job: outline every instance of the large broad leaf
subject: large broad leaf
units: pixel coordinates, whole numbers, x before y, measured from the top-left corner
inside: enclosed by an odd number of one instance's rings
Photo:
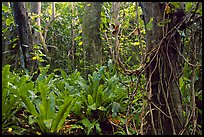
[[[105,101],[104,94],[103,90],[104,92],[104,85],[100,85],[98,88],[97,95],[95,97],[96,106],[98,107],[102,105],[100,104],[104,103],[102,102]]]
[[[19,96],[22,100],[28,110],[32,115],[37,116],[38,116],[38,114],[34,105],[27,95],[26,95],[22,92],[19,90],[18,89]]]
[[[91,126],[91,122],[86,118],[85,118],[81,120],[81,123],[87,128],[89,128]]]
[[[59,130],[63,124],[66,118],[70,112],[71,109],[76,101],[76,97],[75,100],[73,96],[68,96],[64,101],[64,103],[59,109],[58,113],[57,113],[55,118],[51,127],[51,132],[55,132],[59,131]]]
[[[81,123],[85,126],[86,132],[89,136],[90,132],[94,127],[94,125],[92,125],[92,123],[86,118],[85,118],[81,120]]]
[[[93,87],[93,94],[96,94],[95,91],[96,93],[99,85],[99,82],[101,78],[101,74],[94,71],[93,73],[93,77],[91,83],[92,81]],[[93,96],[94,98],[94,95]]]
[[[82,106],[81,101],[77,101],[74,105],[74,111],[76,115],[81,116],[82,115],[81,108],[82,110]]]
[[[56,106],[55,102],[55,98],[54,95],[55,97],[54,92],[52,92],[49,94],[49,98],[48,102],[49,100],[49,105],[46,106],[49,106],[49,111],[47,111],[47,118],[50,118],[48,119],[53,118],[55,117],[55,104]]]

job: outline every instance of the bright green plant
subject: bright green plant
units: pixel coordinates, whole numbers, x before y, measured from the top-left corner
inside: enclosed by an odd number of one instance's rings
[[[20,101],[18,97],[17,97],[15,92],[16,88],[17,87],[12,84],[16,83],[17,79],[16,75],[15,75],[10,72],[10,65],[7,65],[3,68],[2,73],[2,133],[4,134],[6,131],[13,123],[14,118],[14,114],[21,108],[20,103]]]
[[[112,115],[112,117],[116,117],[117,116],[119,112],[123,112],[125,109],[127,104],[124,102],[127,98],[127,90],[123,85],[119,83],[119,78],[115,75],[112,76],[108,70],[109,69],[111,69],[104,66],[102,66],[98,71],[93,72],[93,74],[88,76],[88,80],[89,80],[87,85],[82,91],[76,95],[78,95],[78,99],[75,104],[73,108],[74,113],[78,116],[82,118],[82,120],[78,123],[82,123],[85,126],[84,129],[87,134],[91,134],[94,130],[93,131],[94,127],[99,135],[101,130],[99,125],[97,124],[99,124],[105,120],[107,120],[108,116]]]
[[[17,80],[13,78],[8,66],[6,66],[3,71],[3,77],[5,80],[3,81],[3,85],[7,85],[7,87],[2,86],[4,90],[4,94],[8,90],[9,84],[15,89],[15,94],[16,94],[18,98],[20,98],[25,108],[34,116],[32,120],[35,120],[41,129],[43,133],[57,133],[61,128],[74,103],[75,103],[76,99],[74,96],[70,95],[64,98],[63,98],[64,103],[57,107],[55,102],[57,97],[51,89],[53,85],[54,74],[53,73],[47,76],[46,77],[49,66],[46,66],[43,70],[41,67],[41,72],[36,81],[35,82],[29,81],[29,76],[25,75],[16,78]],[[18,103],[15,98],[14,97],[16,96],[9,96],[14,98],[9,102],[13,102],[12,103],[11,105],[15,103],[17,104]],[[5,109],[4,109],[3,113],[5,117],[4,119],[6,118],[5,114],[7,114],[9,110]],[[3,100],[3,104],[5,105],[5,99],[4,99],[6,95],[2,95],[4,96]],[[16,81],[12,83],[11,83],[13,79]],[[10,109],[10,115],[13,114]],[[4,106],[2,107],[5,108]]]
[[[88,118],[85,118],[80,121],[85,127],[85,132],[88,136],[89,135],[94,131],[92,130],[96,129],[95,133],[96,132],[95,134],[101,134],[101,130],[100,125],[98,121],[99,120],[95,120],[92,122],[90,122]]]

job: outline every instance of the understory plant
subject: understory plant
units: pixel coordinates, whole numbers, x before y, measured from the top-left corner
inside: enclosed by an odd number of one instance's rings
[[[88,81],[87,86],[83,88],[80,93],[76,94],[78,95],[78,99],[75,104],[73,108],[74,113],[82,119],[78,122],[81,123],[84,127],[85,133],[88,134],[93,134],[94,131],[95,133],[96,134],[101,134],[102,129],[101,128],[101,124],[105,121],[110,117],[117,117],[120,111],[121,113],[125,111],[127,106],[126,99],[127,101],[127,89],[119,82],[119,78],[115,75],[111,75],[110,72],[106,66],[101,66],[98,71],[94,71],[92,75],[88,74]]]
[[[119,113],[123,113],[126,109],[127,105],[126,100],[128,99],[127,94],[127,90],[125,86],[120,83],[117,74],[113,73],[111,66],[103,66],[99,67],[98,71],[94,71],[92,75],[90,73],[88,76],[88,82],[85,81],[83,77],[81,77],[80,72],[76,71],[68,75],[64,70],[60,69],[54,70],[54,73],[48,74],[49,64],[45,67],[39,67],[40,72],[36,80],[32,82],[32,77],[28,75],[22,75],[22,76],[14,74],[9,71],[9,66],[4,67],[3,75],[4,79],[2,88],[4,92],[8,92],[9,87],[13,94],[8,98],[14,98],[10,100],[14,103],[13,108],[17,109],[15,105],[21,104],[31,115],[27,117],[30,119],[28,120],[29,124],[37,123],[40,129],[42,134],[58,134],[64,125],[65,121],[67,120],[67,116],[72,113],[77,117],[77,123],[70,126],[84,130],[85,134],[102,134],[101,124],[109,118],[112,117],[114,118],[118,116]],[[7,110],[2,106],[4,114],[3,120],[7,118],[5,114]],[[5,104],[6,99],[4,99],[7,95],[3,95],[4,103]],[[14,114],[10,110],[10,115]]]
[[[17,82],[17,80],[16,76],[9,71],[10,69],[10,65],[7,65],[3,68],[2,73],[2,132],[3,134],[9,129],[15,120],[14,114],[20,109],[21,109],[20,102],[20,101],[16,94],[16,91],[15,91],[17,87],[16,88],[13,84]]]
[[[15,95],[17,99],[21,101],[23,105],[31,114],[33,116],[31,120],[36,122],[39,126],[42,131],[43,134],[48,134],[57,133],[62,127],[66,118],[69,114],[71,109],[77,98],[72,95],[66,96],[68,97],[63,98],[64,103],[58,106],[56,106],[57,98],[60,98],[59,97],[55,95],[54,91],[50,88],[54,86],[54,80],[53,80],[55,75],[53,73],[48,75],[47,74],[47,73],[49,66],[44,67],[46,68],[41,68],[41,72],[36,81],[32,82],[28,75],[18,76],[16,76],[15,82],[12,82],[12,75],[9,71],[9,66],[5,66],[3,73],[3,77],[8,78],[7,82],[6,79],[2,85],[6,85],[8,82],[15,91],[14,95]],[[3,108],[3,114],[7,112],[8,112],[5,107],[1,107]],[[4,86],[3,87],[5,93],[8,89]],[[4,114],[4,120],[6,116]],[[15,100],[16,104],[18,101]],[[7,74],[9,73],[10,75]]]

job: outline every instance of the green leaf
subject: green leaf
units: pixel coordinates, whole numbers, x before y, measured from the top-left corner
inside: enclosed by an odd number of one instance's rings
[[[46,126],[43,120],[39,115],[36,120],[39,126],[43,132],[50,132],[50,131]]]
[[[191,2],[187,2],[186,9],[187,13],[188,12],[192,9],[193,5],[193,3]]]
[[[28,119],[29,126],[30,125],[31,125],[35,122],[35,118],[37,118],[32,115],[30,115]]]
[[[39,67],[40,71],[40,73],[36,81],[37,84],[38,82],[43,80],[43,78],[44,80],[46,76],[49,68],[50,66],[51,65],[46,65],[46,67]]]
[[[2,11],[7,12],[9,11],[9,7],[4,5],[2,5]]]
[[[85,118],[81,120],[81,122],[86,128],[90,127],[91,123],[87,118]]]
[[[78,36],[73,40],[77,41],[82,39],[82,36]],[[81,41],[82,43],[84,42],[82,41]]]
[[[97,108],[98,110],[105,111],[107,110],[105,107],[101,106]]]
[[[165,25],[166,24],[171,22],[171,19],[164,19],[164,20],[158,23],[158,24],[160,27]]]
[[[99,123],[96,123],[95,126],[96,126],[96,130],[100,133],[101,133],[101,129]]]
[[[92,110],[96,110],[96,104],[95,103],[89,106],[88,107]]]
[[[7,18],[6,21],[6,25],[9,26],[13,23],[14,23],[14,20],[10,17],[11,18]]]
[[[116,102],[113,102],[112,109],[112,117],[116,117],[120,106],[120,104]]]
[[[75,100],[73,96],[69,96],[65,98],[64,103],[60,108],[55,118],[51,127],[51,132],[58,132],[62,126],[65,121],[66,118],[70,112],[71,109],[76,101],[76,97]]]
[[[134,42],[133,45],[135,46],[139,46],[140,44],[140,42]]]
[[[180,2],[170,2],[175,8],[179,9],[181,5],[180,6]]]
[[[4,33],[8,31],[9,30],[8,26],[7,28],[2,28],[2,33]]]
[[[28,96],[25,95],[25,93],[22,93],[26,91],[21,92],[20,89],[18,92],[20,97],[25,105],[26,105],[27,110],[33,115],[36,116],[38,116],[38,114],[34,105],[31,100],[30,100]]]
[[[146,26],[147,30],[151,30],[153,27],[153,19],[155,18],[150,18],[149,24],[148,22]]]
[[[90,121],[86,118],[85,118],[80,121],[83,125],[84,125],[86,129],[90,130],[92,125]]]
[[[179,79],[179,83],[180,91],[184,85],[184,82],[182,77],[180,77]]]
[[[95,97],[96,107],[97,105],[97,107],[101,105],[105,99],[104,97],[103,99],[104,95],[103,97],[104,92],[103,94],[104,89],[104,85],[100,85],[98,88],[97,93]]]
[[[68,76],[67,76],[66,72],[62,69],[60,67],[60,71],[62,75],[63,79],[67,79]]]
[[[148,56],[146,60],[146,63],[149,63],[150,61],[150,56]]]
[[[53,119],[47,119],[42,121],[44,122],[44,123],[48,129],[50,129],[52,124]]]
[[[93,99],[91,95],[89,93],[88,98],[88,104],[91,105],[93,104]]]
[[[83,41],[80,41],[79,44],[80,47],[83,43]]]
[[[38,104],[40,112],[39,111],[39,115],[42,119],[46,119],[46,109],[42,104]]]
[[[74,111],[76,115],[81,116],[82,114],[81,110],[82,106],[81,101],[77,101],[74,105]]]
[[[34,30],[37,32],[43,32],[42,28],[40,27],[42,26],[35,26]]]

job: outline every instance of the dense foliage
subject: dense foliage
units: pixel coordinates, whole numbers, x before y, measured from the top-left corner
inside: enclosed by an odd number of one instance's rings
[[[141,124],[143,111],[144,107],[147,103],[147,96],[146,89],[147,81],[144,73],[137,75],[127,75],[115,62],[110,51],[114,38],[112,35],[111,25],[113,21],[111,17],[113,3],[109,2],[104,2],[102,6],[101,16],[100,31],[101,40],[103,44],[102,49],[103,60],[101,64],[97,64],[94,73],[86,74],[84,70],[93,68],[93,65],[88,66],[84,65],[86,61],[84,55],[85,50],[83,45],[82,30],[82,21],[85,2],[55,2],[56,13],[56,17],[50,25],[47,34],[45,41],[49,48],[51,56],[51,62],[48,62],[40,44],[34,45],[34,49],[32,55],[32,60],[36,61],[36,67],[32,73],[21,68],[21,59],[18,44],[18,37],[16,27],[10,7],[2,4],[2,53],[3,57],[2,62],[2,134],[11,135],[20,135],[33,134],[37,135],[48,134],[76,135],[84,134],[88,135],[93,134],[113,134],[117,135],[132,134],[136,135],[141,134]],[[182,95],[183,116],[186,121],[185,127],[189,132],[196,131],[196,134],[202,134],[201,130],[202,126],[202,56],[202,22],[189,24],[188,28],[180,32],[182,36],[183,52],[181,56],[184,58],[183,67],[179,81],[179,88]],[[142,9],[137,2],[121,2],[118,19],[121,25],[119,37],[120,46],[119,48],[121,60],[126,68],[130,70],[135,70],[145,62],[150,62],[149,58],[145,58],[146,41],[145,38],[146,33],[145,29],[151,29],[151,19],[146,27],[144,26]],[[42,32],[52,15],[52,11],[51,2],[42,2],[41,28],[32,23],[32,28]],[[186,2],[185,13],[192,18],[202,18],[202,7],[197,7],[197,2]],[[197,121],[196,125],[190,114],[192,109],[191,101],[194,96],[196,100],[196,105],[195,109]],[[192,51],[196,47],[196,57],[194,59]],[[36,17],[31,15],[30,21],[34,21]],[[166,13],[172,11],[177,9],[166,9]],[[171,2],[176,7],[178,7],[178,2]],[[195,69],[195,71],[192,64],[199,64]],[[192,95],[192,86],[195,91],[195,95]],[[29,3],[26,8],[30,8]],[[163,25],[168,22],[167,20]]]

